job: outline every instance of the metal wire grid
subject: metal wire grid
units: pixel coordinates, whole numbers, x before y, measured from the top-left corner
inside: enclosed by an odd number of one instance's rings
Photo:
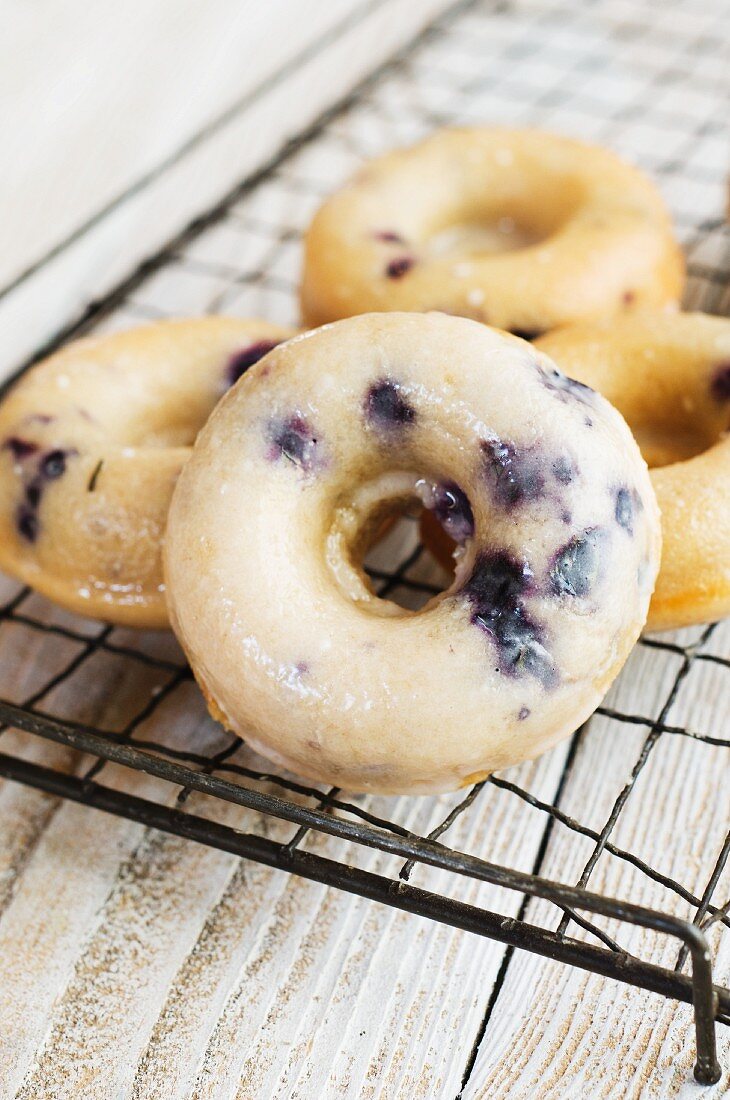
[[[709,990],[709,969],[702,975],[704,939],[692,930],[730,927],[730,899],[713,900],[730,855],[730,833],[721,839],[701,890],[693,890],[615,839],[622,814],[666,738],[683,738],[698,753],[730,747],[723,730],[700,732],[669,719],[693,670],[709,666],[730,685],[729,631],[714,627],[639,643],[648,674],[667,679],[666,690],[651,715],[607,702],[597,713],[614,730],[646,730],[632,767],[599,826],[570,815],[563,804],[574,767],[590,730],[577,731],[551,798],[539,797],[513,773],[495,776],[415,817],[425,825],[415,829],[401,799],[394,813],[385,813],[375,800],[343,796],[268,770],[234,738],[207,731],[197,752],[178,745],[165,719],[165,705],[189,687],[190,673],[168,641],[95,626],[56,612],[25,589],[9,595],[0,611],[0,644],[8,654],[23,632],[52,641],[54,658],[32,692],[0,701],[1,727],[28,731],[81,752],[54,768],[32,762],[32,740],[0,755],[0,772],[45,789],[448,922],[686,1000],[694,998],[698,1017],[699,1077],[714,1078],[711,1017],[730,1023],[730,990]],[[726,13],[720,4],[665,3],[660,28],[654,25],[658,9],[651,3],[602,3],[566,11],[563,5],[537,0],[518,4],[463,4],[428,30],[414,50],[396,59],[253,180],[248,180],[197,221],[66,333],[125,326],[144,318],[219,311],[295,324],[300,235],[316,205],[365,158],[445,124],[485,121],[546,126],[614,146],[660,179],[690,260],[686,307],[728,313],[730,235],[719,217],[724,190],[726,124],[722,112]],[[511,799],[512,813],[543,818],[541,842],[529,873],[497,868],[441,840],[496,795]],[[435,567],[411,533],[400,537],[401,557],[382,547],[369,568],[377,591],[415,608],[439,588]],[[84,715],[62,709],[63,686],[92,680],[99,655],[114,663],[127,694],[111,728],[84,725]],[[599,863],[609,857],[630,865],[662,892],[658,915],[586,893]],[[281,840],[228,830],[217,822],[214,805],[192,814],[185,805],[192,790],[244,805],[297,826]],[[173,809],[99,783],[111,762],[152,774],[181,789]],[[673,970],[635,957],[619,941],[624,920],[682,939]],[[522,892],[524,901],[512,922],[460,899],[457,874]],[[558,834],[589,847],[573,888],[552,885],[538,875]],[[429,864],[450,872],[438,893],[409,885],[413,870]],[[376,876],[357,867],[363,844],[400,858]],[[322,832],[339,838],[338,859],[310,854]],[[681,972],[691,950],[696,986]],[[487,1016],[510,961],[508,953]],[[534,896],[551,899],[552,905],[529,901]]]

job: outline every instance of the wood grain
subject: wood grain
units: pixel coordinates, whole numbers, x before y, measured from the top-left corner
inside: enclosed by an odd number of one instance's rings
[[[694,1041],[690,1009],[537,958],[519,954],[514,957],[494,1008],[463,1100],[491,1097],[629,1097],[643,1100],[701,1095],[692,1080]],[[727,793],[730,770],[727,747],[699,746],[687,738],[665,734],[658,742],[613,832],[614,840],[700,895],[728,828]],[[619,732],[608,720],[595,719],[582,743],[561,802],[566,811],[597,827],[605,820],[647,733],[646,729]],[[669,722],[730,737],[728,714],[730,670],[710,662],[696,661],[668,716]],[[615,706],[655,715],[675,676],[679,657],[638,650],[609,700]],[[688,905],[623,861],[604,855],[589,881],[592,889],[686,916],[694,914]],[[631,952],[671,968],[679,951],[676,940],[608,922],[599,922]],[[566,881],[577,879],[592,845],[587,841],[577,844],[556,831],[547,851],[542,873]],[[715,981],[725,985],[730,979],[730,940],[716,929],[711,938],[715,948]],[[725,1068],[720,1083],[701,1092],[711,1099],[729,1094],[730,1032],[719,1027],[720,1059]],[[726,868],[716,890],[716,902],[723,905],[730,897],[730,869]],[[723,625],[712,640],[717,650],[730,650],[730,624]],[[542,921],[550,917],[548,905],[538,903],[530,907],[530,917]]]
[[[0,1048],[8,1097],[96,1097],[102,1087],[134,1098],[301,1096],[455,1096],[504,951],[498,945],[217,853],[73,806],[60,806],[48,820],[0,924],[0,1015],[11,1024]],[[494,1009],[465,1096],[615,1095],[617,1063],[629,1095],[673,1095],[690,1073],[693,1051],[687,1009],[517,953]],[[646,791],[627,805],[614,841],[658,865],[693,889],[702,889],[697,876],[721,841],[719,815],[702,814],[692,798],[702,790],[709,806],[720,805],[727,774],[717,763],[722,750],[706,746],[708,773],[687,766],[693,742],[667,735],[658,744]],[[562,802],[566,811],[599,828],[626,777],[646,731],[597,719],[580,746]],[[526,834],[510,793],[492,789],[448,836],[450,843],[529,870],[539,830]],[[670,689],[678,658],[639,649],[611,704],[652,714]],[[177,730],[180,745],[218,737],[189,687],[172,699],[158,721]],[[614,858],[598,865],[596,887],[649,904],[666,904],[665,892]],[[373,807],[425,832],[449,810],[450,798],[374,800]],[[543,872],[567,880],[577,876],[592,845],[553,834]],[[564,761],[564,747],[510,776],[539,797],[551,798]],[[710,708],[720,667],[698,662],[675,708],[690,707],[696,691]],[[514,914],[519,899],[469,882],[459,896]],[[641,932],[630,936],[606,923],[628,948],[666,964],[672,951]],[[261,821],[248,811],[226,806],[224,818],[242,828],[271,830],[278,839],[291,834],[291,826]],[[679,826],[682,809],[691,805],[693,828],[672,844],[653,827],[660,820]],[[447,888],[446,872],[419,871],[416,881],[437,890]],[[343,843],[315,835],[311,848],[330,855],[342,854]],[[393,859],[369,852],[362,865],[384,870]],[[556,921],[544,905],[535,905],[534,919]],[[718,960],[720,980],[730,961],[726,951]],[[128,786],[131,780],[110,769],[110,779]],[[160,784],[145,779],[152,795],[161,795]],[[586,777],[602,775],[600,789]],[[726,876],[717,894],[730,891]]]
[[[699,1096],[692,1082],[691,1010],[500,945],[6,783],[0,793],[0,1100],[231,1100],[456,1097],[467,1069],[466,1099]],[[681,58],[686,45],[697,51],[718,20],[715,0],[675,9],[655,35],[614,34],[613,28],[656,18],[652,8],[604,0],[577,14],[542,0],[507,8],[486,3],[459,19],[446,43],[429,38],[416,60],[383,83],[360,107],[336,119],[320,138],[144,284],[104,326],[113,327],[184,310],[259,314],[292,322],[299,257],[295,240],[321,197],[368,154],[413,139],[444,117],[460,122],[534,123],[614,144],[652,170],[675,156],[666,186],[680,214],[712,216],[714,189],[706,174],[726,151],[718,125],[727,66],[715,56]],[[313,61],[253,109],[236,117],[67,250],[1,306],[7,368],[191,216],[209,204],[444,4],[388,0],[329,52],[324,69]],[[164,701],[136,734],[208,753],[224,743],[190,683],[165,696],[171,673],[104,652],[93,640],[97,629],[30,597],[20,610],[40,621],[80,631],[76,641],[9,621],[0,621],[0,695],[120,731],[155,698]],[[659,738],[610,838],[699,895],[727,829],[728,750],[668,733]],[[643,746],[649,728],[598,716],[582,736],[561,792],[561,808],[599,833]],[[443,840],[509,866],[532,870],[545,834],[547,816],[509,791],[489,785]],[[698,658],[665,720],[728,739],[728,668]],[[668,699],[681,655],[638,648],[607,703],[630,714],[654,717]],[[626,861],[606,850],[589,878],[592,887],[688,915],[692,907]],[[541,874],[576,882],[596,843],[555,822],[540,866]],[[514,916],[522,898],[431,869],[416,869],[412,881]],[[445,817],[457,797],[370,801],[371,808],[425,833]],[[537,799],[553,800],[569,751],[565,745],[506,776]],[[169,106],[188,77],[181,63],[140,125],[158,135],[129,170],[149,169],[164,137],[168,152],[182,135],[174,126],[161,134],[157,103]],[[1,748],[78,773],[91,763],[57,746],[8,730]],[[288,840],[294,828],[192,795],[187,805],[241,828]],[[373,851],[351,854],[344,843],[311,833],[303,843],[314,851],[394,875],[397,862]],[[641,956],[672,965],[677,945],[606,921],[604,930]],[[237,22],[205,101],[212,112],[238,78],[240,26]],[[172,803],[177,794],[161,783],[106,766],[102,781]],[[115,631],[108,639],[174,660],[170,638]],[[730,936],[711,931],[718,981],[730,980]],[[209,19],[186,6],[177,33],[190,45]],[[561,915],[547,904],[531,903],[529,918],[555,928]],[[706,654],[729,657],[730,634],[726,625],[707,643]],[[340,17],[317,5],[308,30]],[[43,71],[44,47],[28,71],[29,87]],[[701,1094],[715,1099],[730,1092],[726,1070],[720,1085]],[[715,891],[718,903],[730,897],[727,868]],[[720,1030],[721,1059],[730,1065],[729,1032]],[[653,132],[643,115],[663,97]],[[45,217],[27,240],[39,242],[51,223]],[[691,112],[706,118],[690,144]],[[691,188],[682,169],[700,156]],[[73,669],[69,682],[53,686],[65,666]],[[721,256],[702,252],[702,263],[721,264]],[[71,198],[88,200],[86,179]],[[684,64],[693,75],[672,84]],[[89,16],[98,28],[105,6]],[[244,751],[242,761],[265,767]]]
[[[387,1086],[392,1095],[433,1095],[433,1088],[455,1092],[503,951],[500,946],[216,853],[177,839],[150,834],[74,806],[59,809],[37,854],[39,870],[15,898],[3,922],[11,941],[22,928],[30,940],[56,945],[55,966],[19,967],[10,941],[0,960],[0,982],[21,1016],[30,1016],[31,1029],[14,1028],[2,1053],[13,1087],[22,1079],[19,1097],[94,1097],[103,1084],[114,1096],[209,1097],[289,1095],[296,1084],[305,1096],[343,1095],[367,1079],[370,1096]],[[466,829],[456,830],[452,841],[474,848],[491,841],[495,857],[528,867],[534,855],[496,792]],[[549,797],[562,767],[559,753],[527,768],[526,780]],[[442,800],[412,800],[403,819],[425,830],[446,812]],[[51,912],[40,913],[52,851],[59,898]],[[231,807],[225,817],[240,827],[262,827],[247,813]],[[489,902],[490,888],[469,884],[468,900]],[[92,898],[75,871],[78,859],[95,885]],[[313,849],[333,853],[339,842],[316,837]],[[389,859],[370,852],[364,864],[377,868]],[[423,883],[439,888],[440,872],[425,872]],[[67,847],[68,833],[80,832],[84,843]],[[504,911],[515,912],[520,899],[514,897]],[[40,1027],[46,1036],[33,1056]]]

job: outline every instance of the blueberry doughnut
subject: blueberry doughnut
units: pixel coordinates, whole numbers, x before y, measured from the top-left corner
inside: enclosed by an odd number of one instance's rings
[[[221,395],[254,363],[291,333],[266,322],[212,317],[183,321],[171,321],[73,343],[25,373],[0,405],[0,568],[69,610],[119,624],[146,627],[167,625],[160,548],[172,489],[196,435]]]
[[[658,513],[645,464],[623,419],[600,395],[564,377],[526,343],[469,320],[440,314],[388,313],[358,316],[299,336],[278,348],[223,399],[201,433],[173,494],[164,552],[171,620],[213,714],[269,758],[310,778],[362,791],[425,792],[452,789],[542,751],[571,732],[591,713],[622,665],[643,625],[658,566],[660,543]],[[375,595],[361,566],[363,548],[384,511],[418,497],[444,503],[452,530],[464,541],[454,583],[416,613]],[[620,493],[632,501],[631,530],[615,516]]]
[[[659,630],[716,620],[730,614],[730,435],[730,320],[702,314],[670,314],[649,312],[605,323],[568,327],[542,339],[538,345],[570,375],[600,390],[625,416],[651,469],[651,477],[662,515],[663,549],[661,568],[648,616],[648,628]],[[627,528],[634,522],[628,499],[617,503],[617,514],[622,515]]]
[[[314,325],[371,310],[439,310],[468,317],[529,337],[566,323],[647,306],[676,303],[682,292],[685,268],[662,199],[650,180],[607,150],[540,131],[479,128],[439,131],[415,146],[390,153],[368,164],[349,184],[323,204],[306,235],[301,307],[308,323]]]

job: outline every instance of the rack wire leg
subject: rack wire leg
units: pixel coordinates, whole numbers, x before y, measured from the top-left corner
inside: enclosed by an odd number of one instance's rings
[[[693,1074],[699,1084],[708,1085],[717,1083],[722,1075],[717,1056],[716,1031],[715,1025],[716,997],[713,988],[711,959],[707,945],[694,944],[692,948],[693,1003],[696,1035],[696,1061]]]

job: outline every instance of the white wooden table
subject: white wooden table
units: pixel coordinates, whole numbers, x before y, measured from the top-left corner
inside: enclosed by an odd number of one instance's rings
[[[0,789],[0,1098],[32,1100],[322,1097],[694,1097],[691,1009],[534,956],[6,782]],[[84,5],[72,0],[59,14],[17,4],[0,12],[5,156],[0,302],[6,375],[234,188],[450,5],[449,1],[363,0],[251,3]],[[254,187],[242,189],[201,234],[186,233],[146,278],[134,278],[114,309],[99,310],[98,328],[124,327],[148,318],[213,310],[295,323],[299,233],[321,198],[368,155],[418,136],[443,121],[537,124],[610,144],[657,175],[694,265],[686,302],[727,313],[727,237],[721,225],[727,152],[728,14],[722,0],[683,0],[655,9],[649,1],[607,0],[566,13],[557,0],[522,0],[508,9],[487,0],[450,10],[404,62],[385,72]],[[674,694],[683,655],[671,649],[702,639],[700,629],[664,638],[668,648],[638,646],[606,705],[645,722],[598,716],[578,740],[504,776],[584,829],[564,825],[508,790],[490,785],[444,836],[445,842],[507,866],[572,883],[579,879],[658,715],[669,730],[657,738],[589,880],[591,889],[693,918],[695,908],[661,882],[665,875],[699,898],[717,864],[716,905],[730,898],[730,873],[721,861],[728,821],[729,747],[702,738],[730,741],[730,626],[726,623],[703,644]],[[0,621],[0,697],[117,731],[156,701],[155,713],[135,728],[135,737],[172,736],[178,748],[214,751],[221,741],[193,685],[169,671],[178,654],[171,638],[116,631],[93,643],[94,629],[31,596]],[[370,799],[368,809],[426,835],[461,796],[431,799]],[[556,928],[558,911],[493,887],[466,882],[459,897],[506,914]],[[0,740],[0,748],[75,773],[85,765],[70,751],[11,729]],[[671,967],[677,944],[613,922],[596,922],[628,950]],[[292,827],[228,805],[220,818],[238,828],[288,840]],[[105,783],[143,796],[171,800],[163,783],[106,766]],[[730,931],[711,930],[716,982],[730,984]],[[730,1032],[719,1029],[722,1080],[702,1095],[715,1098],[730,1092]],[[308,849],[335,858],[345,855],[342,842],[310,833]],[[436,892],[448,888],[444,873],[418,869],[412,881]],[[120,657],[115,644],[157,656],[156,667]],[[368,851],[360,866],[390,872],[388,858]],[[212,813],[209,800],[193,794],[188,805]],[[17,589],[8,581],[0,592],[4,604]]]

